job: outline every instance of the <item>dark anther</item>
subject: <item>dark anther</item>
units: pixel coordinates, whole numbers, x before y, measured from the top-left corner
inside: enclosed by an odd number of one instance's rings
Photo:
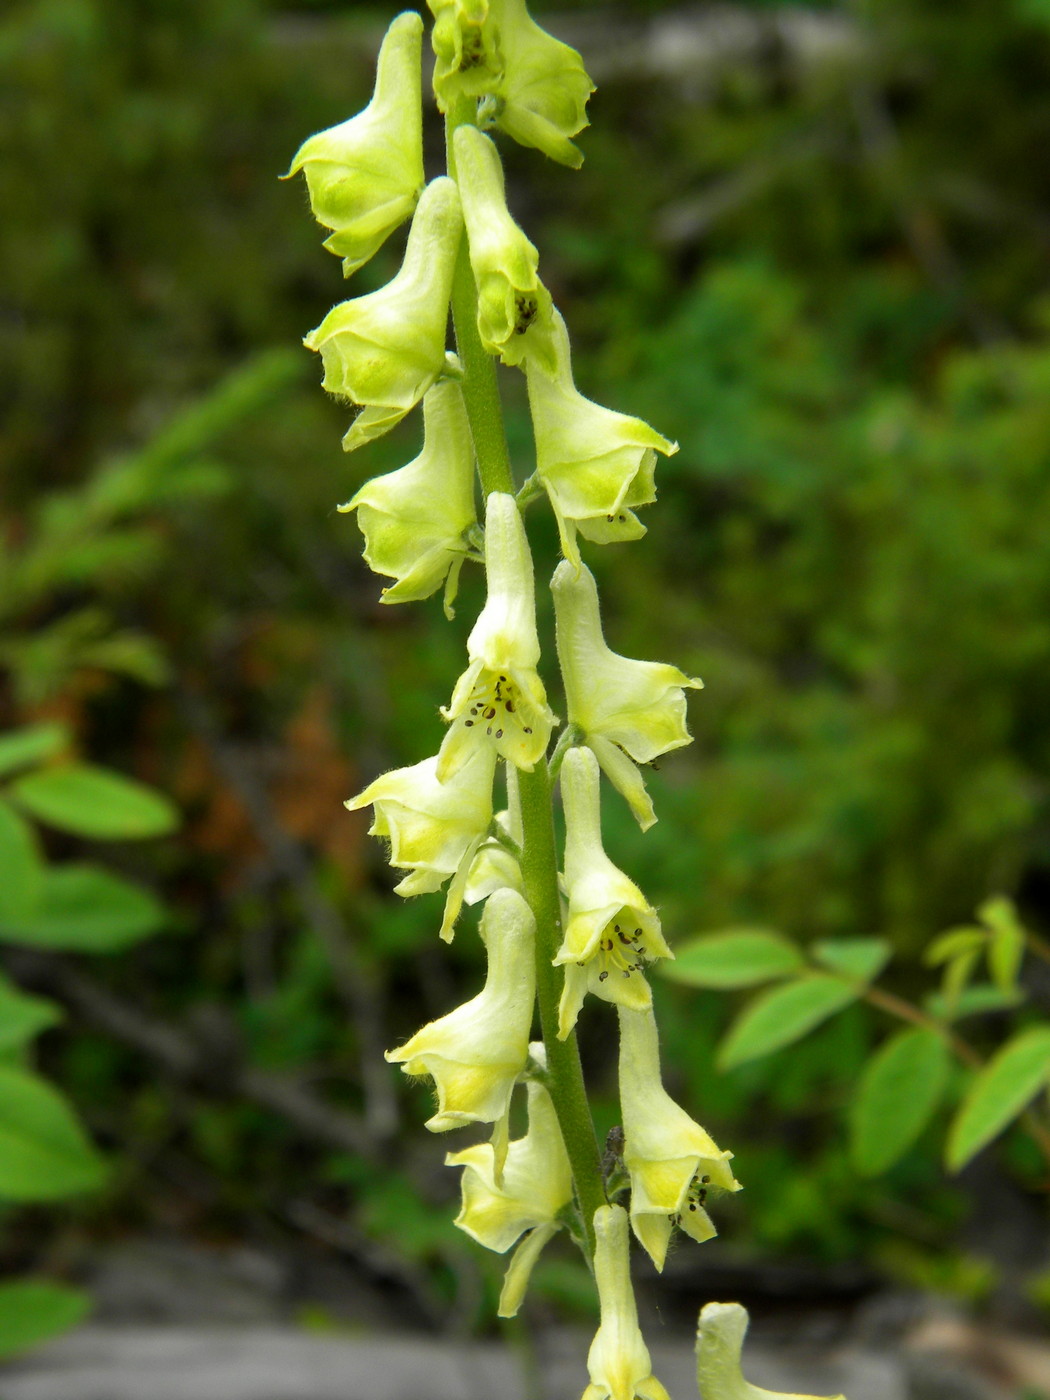
[[[599,981],[603,982],[607,979],[609,975],[608,971],[602,971],[599,975]]]

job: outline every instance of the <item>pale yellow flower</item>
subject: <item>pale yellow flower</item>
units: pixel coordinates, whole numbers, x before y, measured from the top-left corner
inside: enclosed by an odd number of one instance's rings
[[[589,1351],[588,1364],[590,1383],[583,1393],[582,1400],[669,1400],[667,1391],[652,1373],[651,1358],[639,1328],[636,1305],[629,1270],[629,1238],[626,1213],[620,1206],[600,1206],[594,1216],[596,1243],[594,1266],[600,1302],[600,1324]]]
[[[476,749],[486,747],[528,772],[545,753],[555,718],[546,703],[546,693],[536,669],[540,654],[536,624],[533,567],[523,523],[512,495],[493,492],[488,498],[486,514],[485,555],[488,594],[486,603],[468,639],[468,667],[456,684],[448,707],[441,712],[450,725],[441,747],[437,772],[443,782],[452,776]]]
[[[507,364],[517,365],[530,356],[539,357],[549,372],[555,371],[551,345],[552,307],[550,295],[538,278],[538,253],[507,210],[502,164],[494,143],[474,126],[464,125],[454,132],[455,175],[460,194],[468,240],[469,257],[478,291],[478,330],[484,348]]]
[[[654,479],[656,452],[670,455],[679,449],[643,421],[599,406],[578,393],[573,380],[568,332],[558,311],[552,312],[552,341],[556,370],[551,375],[534,359],[527,364],[528,389],[536,444],[537,475],[548,494],[558,522],[563,552],[576,568],[580,563],[576,529],[599,542],[619,538],[636,538],[642,531],[632,514],[634,508],[650,504],[656,496]],[[613,533],[626,525],[628,533],[623,537]]]
[[[556,568],[551,585],[555,605],[558,653],[568,709],[567,721],[578,728],[610,780],[627,800],[643,831],[657,820],[637,764],[647,764],[657,757],[691,742],[686,726],[686,688],[702,689],[702,680],[691,678],[672,665],[628,659],[610,650],[603,636],[598,594],[593,575],[582,563],[578,570],[565,560]]]
[[[561,1226],[559,1215],[572,1201],[573,1189],[571,1170],[550,1096],[540,1082],[527,1081],[529,1105],[528,1131],[523,1138],[510,1142],[501,1173],[493,1145],[485,1142],[446,1156],[447,1165],[462,1166],[462,1207],[455,1223],[481,1245],[503,1254],[525,1235],[509,1266],[498,1315],[515,1316],[524,1295],[530,1271],[542,1247]]]
[[[568,914],[563,941],[554,961],[565,968],[565,981],[559,1008],[559,1036],[564,1039],[572,1030],[587,991],[618,1005],[640,1009],[651,1005],[651,990],[642,972],[647,961],[674,956],[663,938],[658,915],[635,884],[607,858],[602,843],[600,817],[600,775],[597,761],[589,748],[575,747],[565,753],[560,779],[566,826],[564,886],[568,901]]]
[[[461,566],[469,551],[468,532],[475,526],[473,446],[460,386],[452,380],[442,380],[429,389],[423,400],[424,446],[419,456],[397,471],[369,480],[340,511],[358,511],[357,519],[366,541],[364,558],[373,571],[398,580],[382,591],[381,602],[396,603],[428,597],[445,583],[445,613],[451,616]]]
[[[507,1115],[514,1083],[526,1066],[535,995],[534,943],[535,921],[527,903],[515,890],[503,889],[490,896],[482,918],[482,934],[489,955],[485,988],[470,1001],[417,1032],[406,1044],[385,1054],[388,1061],[401,1064],[406,1075],[433,1077],[438,1099],[438,1110],[424,1125],[433,1132],[447,1131],[474,1122],[497,1123]]]
[[[676,1225],[700,1243],[717,1233],[702,1203],[710,1185],[729,1192],[741,1189],[728,1165],[733,1153],[719,1149],[711,1137],[667,1095],[661,1079],[657,1026],[651,1010],[637,1011],[619,1008],[620,1032],[619,1086],[624,1142],[623,1159],[631,1181],[631,1221],[635,1234],[660,1271],[663,1267],[670,1237]]]
[[[713,1303],[705,1304],[700,1313],[696,1343],[698,1385],[703,1400],[818,1400],[818,1397],[769,1390],[755,1386],[744,1379],[741,1368],[742,1345],[749,1321],[747,1312],[739,1303]],[[840,1394],[832,1400],[846,1400]]]
[[[442,176],[427,185],[414,214],[400,271],[387,285],[374,292],[337,304],[303,343],[321,354],[324,367],[323,387],[331,393],[364,406],[343,440],[344,449],[351,450],[391,429],[416,404],[439,377],[449,371],[446,344],[452,274],[462,232],[462,217],[455,182]]]
[[[421,17],[408,11],[392,21],[380,49],[374,95],[368,106],[358,115],[305,141],[294,158],[286,179],[303,169],[307,183],[312,210],[319,223],[333,231],[323,246],[343,258],[343,272],[348,276],[372,257],[391,232],[412,213],[424,185],[421,127]]]

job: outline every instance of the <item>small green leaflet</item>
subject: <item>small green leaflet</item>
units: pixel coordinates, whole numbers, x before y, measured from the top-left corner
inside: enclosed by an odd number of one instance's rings
[[[60,1022],[63,1018],[61,1009],[54,1003],[46,999],[26,994],[13,985],[7,978],[0,975],[0,1053],[23,1045],[42,1031]]]
[[[874,979],[882,970],[891,957],[892,949],[886,940],[873,937],[861,938],[825,940],[816,943],[812,949],[814,957],[827,968],[842,975],[867,983]]]
[[[989,972],[996,985],[1006,991],[1014,989],[1023,958],[1025,945],[1025,932],[1017,917],[1016,909],[1012,901],[1004,896],[994,896],[983,902],[977,911],[978,916],[990,931],[987,958]]]
[[[952,1122],[947,1141],[946,1160],[949,1170],[958,1171],[1013,1121],[1050,1078],[1050,1027],[1038,1026],[1017,1034],[975,1075]]]
[[[777,933],[764,929],[734,928],[696,938],[676,948],[675,961],[661,963],[661,972],[668,979],[696,987],[728,989],[751,986],[762,982],[789,976],[802,970],[804,965],[802,956],[792,943]]]
[[[23,917],[31,914],[40,896],[43,867],[35,833],[26,821],[0,798],[0,923],[6,917]]]
[[[70,744],[70,735],[65,726],[57,723],[41,723],[0,734],[0,775],[5,775],[21,768],[33,766],[58,754]]]
[[[44,1280],[24,1280],[0,1284],[0,1361],[27,1350],[81,1323],[90,1311],[92,1300],[83,1290]]]
[[[15,1202],[47,1201],[98,1188],[105,1181],[106,1169],[103,1160],[86,1135],[66,1100],[45,1080],[21,1068],[0,1064],[0,1199]]]
[[[870,1176],[883,1172],[899,1160],[920,1134],[941,1100],[946,1086],[951,1057],[944,1037],[928,1027],[903,1028],[883,1044],[864,1069],[849,1115],[851,1155],[859,1173]]]
[[[85,764],[70,764],[31,773],[14,782],[8,791],[20,806],[39,820],[60,830],[92,839],[144,839],[166,835],[177,828],[179,820],[178,810],[163,795],[144,785],[110,771]]]
[[[792,1043],[859,997],[864,988],[832,975],[813,972],[762,994],[750,1003],[732,1025],[720,1048],[718,1061],[721,1069],[730,1069]]]
[[[71,864],[45,870],[40,903],[29,917],[0,919],[0,939],[41,948],[102,953],[118,951],[156,933],[167,921],[167,911],[151,893],[105,870],[85,864]]]
[[[923,1007],[938,1020],[958,1020],[968,1016],[1009,1009],[1024,1000],[1022,994],[1017,990],[1006,992],[990,984],[980,983],[965,988],[950,1006],[942,991],[932,992],[923,999]]]

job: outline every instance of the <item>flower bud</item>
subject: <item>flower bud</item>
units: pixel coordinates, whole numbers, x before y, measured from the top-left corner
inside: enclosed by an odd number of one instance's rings
[[[448,707],[441,710],[450,727],[440,749],[437,773],[445,782],[478,746],[487,746],[518,767],[530,771],[546,750],[554,721],[536,668],[540,654],[536,625],[533,568],[523,523],[513,496],[494,492],[487,497],[485,553],[488,599],[468,639],[468,667],[458,680]]]
[[[340,511],[358,510],[358,523],[366,539],[364,558],[372,571],[395,578],[398,582],[382,591],[381,602],[396,603],[428,597],[445,582],[445,614],[451,616],[461,566],[469,548],[467,533],[476,523],[474,503],[474,449],[461,391],[457,383],[448,380],[434,384],[423,399],[424,445],[422,453],[400,470],[369,480]]]
[[[637,764],[648,763],[660,755],[687,744],[685,688],[702,688],[702,681],[687,676],[672,665],[627,659],[608,649],[603,636],[597,588],[592,573],[582,564],[577,571],[565,560],[555,570],[551,585],[555,606],[558,654],[568,708],[568,722],[578,727],[612,783],[626,799],[644,831],[657,820]]]
[[[519,365],[529,354],[538,356],[549,374],[555,369],[550,340],[552,307],[550,295],[537,276],[538,252],[511,217],[507,209],[502,166],[495,145],[474,126],[459,126],[454,135],[455,168],[467,234],[470,260],[478,291],[478,330],[484,348],[508,365]]]
[[[455,183],[441,176],[425,188],[412,221],[401,270],[387,285],[375,292],[337,304],[303,343],[323,356],[325,390],[366,407],[343,439],[343,448],[349,451],[395,426],[448,367],[445,350],[452,275],[462,230],[462,218]]]
[[[698,1387],[705,1400],[819,1400],[815,1397],[768,1390],[752,1385],[742,1376],[741,1363],[742,1345],[749,1321],[747,1312],[739,1303],[712,1303],[705,1304],[700,1313],[696,1342]],[[840,1394],[832,1400],[846,1400]]]
[[[350,811],[373,804],[375,816],[369,833],[391,840],[390,864],[410,872],[394,888],[403,897],[436,891],[452,876],[441,935],[448,942],[462,901],[462,888],[476,853],[492,821],[492,790],[495,762],[493,751],[477,750],[447,783],[438,781],[436,755],[413,766],[386,772],[345,805]]]
[[[503,889],[491,895],[482,918],[482,934],[489,954],[486,985],[476,997],[438,1020],[423,1027],[406,1044],[384,1056],[389,1062],[401,1063],[406,1075],[434,1077],[439,1109],[424,1125],[433,1132],[445,1131],[475,1122],[496,1123],[507,1114],[514,1083],[526,1066],[535,995],[534,945],[535,920],[526,901],[513,890]]]
[[[589,1383],[581,1400],[654,1400],[669,1400],[667,1391],[653,1375],[650,1355],[639,1328],[636,1305],[629,1272],[629,1239],[626,1214],[621,1206],[607,1205],[598,1208],[593,1216],[596,1241],[594,1268],[600,1303],[600,1324],[588,1354]]]
[[[433,85],[438,107],[444,113],[460,98],[478,98],[495,90],[503,71],[503,62],[498,25],[489,22],[490,0],[426,0],[435,20],[431,41],[435,55]]]
[[[528,1130],[524,1138],[510,1142],[500,1180],[493,1146],[486,1142],[446,1156],[446,1164],[464,1167],[462,1182],[462,1210],[454,1223],[487,1249],[503,1254],[528,1230],[509,1268],[498,1315],[514,1316],[520,1306],[532,1267],[543,1245],[559,1230],[558,1214],[572,1201],[573,1189],[571,1170],[550,1096],[542,1084],[529,1080],[527,1086],[529,1105]]]
[[[623,1159],[631,1180],[631,1221],[635,1234],[659,1271],[663,1267],[671,1234],[676,1223],[698,1243],[714,1236],[716,1231],[704,1207],[708,1185],[729,1191],[740,1190],[728,1164],[732,1154],[719,1149],[710,1136],[681,1109],[664,1090],[661,1078],[657,1026],[651,1010],[636,1011],[619,1008],[620,1031],[619,1088],[624,1138]]]
[[[343,258],[343,272],[348,276],[370,259],[392,231],[411,215],[424,185],[421,127],[421,17],[408,11],[392,21],[380,49],[374,95],[368,106],[357,116],[312,136],[299,148],[286,178],[303,169],[315,218],[332,233],[323,246]]]
[[[529,397],[536,441],[537,475],[547,491],[558,521],[563,553],[578,568],[581,561],[575,538],[576,529],[590,530],[599,543],[610,537],[601,527],[617,527],[619,515],[624,515],[628,533],[614,538],[630,537],[633,529],[628,513],[655,500],[654,472],[656,451],[669,456],[679,449],[641,420],[598,406],[576,391],[572,375],[569,339],[563,318],[554,310],[552,334],[556,368],[552,376],[531,360],[527,366]]]
[[[658,916],[635,884],[607,858],[602,844],[600,822],[600,779],[598,763],[589,748],[575,747],[565,753],[560,779],[566,826],[564,888],[569,902],[564,939],[553,962],[565,966],[565,981],[559,1008],[559,1037],[563,1039],[571,1032],[587,991],[618,1005],[639,1009],[651,1006],[651,990],[642,972],[647,961],[673,956],[663,937]]]

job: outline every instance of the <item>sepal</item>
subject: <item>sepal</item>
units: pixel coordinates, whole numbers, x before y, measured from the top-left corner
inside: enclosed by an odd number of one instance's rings
[[[424,1125],[433,1132],[447,1131],[474,1122],[496,1123],[508,1113],[514,1083],[528,1061],[528,1038],[534,1011],[535,985],[534,952],[535,921],[527,902],[513,890],[505,889],[491,895],[482,917],[482,932],[488,955],[487,979],[483,990],[470,1001],[417,1032],[406,1044],[384,1055],[389,1062],[401,1064],[405,1073],[412,1076],[430,1075],[434,1080],[438,1099],[437,1112]]]
[[[654,480],[656,453],[671,455],[679,449],[642,420],[604,408],[581,395],[573,382],[568,332],[558,311],[552,313],[552,342],[556,369],[551,375],[533,361],[527,364],[528,388],[536,442],[537,475],[547,491],[558,521],[563,553],[577,569],[581,565],[575,530],[583,524],[598,541],[636,537],[639,527],[633,509],[652,503],[656,497]]]
[[[462,218],[456,184],[445,176],[426,186],[413,218],[401,269],[385,288],[338,304],[304,340],[306,347],[321,353],[324,367],[323,388],[365,407],[342,442],[347,451],[391,429],[420,399],[446,369],[446,338],[452,275],[462,229]]]
[[[358,511],[357,519],[365,538],[364,558],[373,571],[398,580],[382,591],[381,602],[396,603],[428,597],[451,578],[453,585],[469,548],[466,535],[476,523],[474,503],[474,455],[471,435],[461,391],[457,383],[446,380],[435,384],[423,398],[424,446],[420,455],[402,469],[368,481],[340,511]],[[447,598],[446,613],[451,609],[451,598]]]
[[[421,17],[408,11],[392,21],[380,49],[374,95],[366,108],[353,118],[308,138],[296,153],[286,178],[304,171],[312,210],[317,221],[332,232],[323,246],[343,259],[343,272],[348,276],[371,258],[385,240],[413,211],[424,185],[421,127]]]

